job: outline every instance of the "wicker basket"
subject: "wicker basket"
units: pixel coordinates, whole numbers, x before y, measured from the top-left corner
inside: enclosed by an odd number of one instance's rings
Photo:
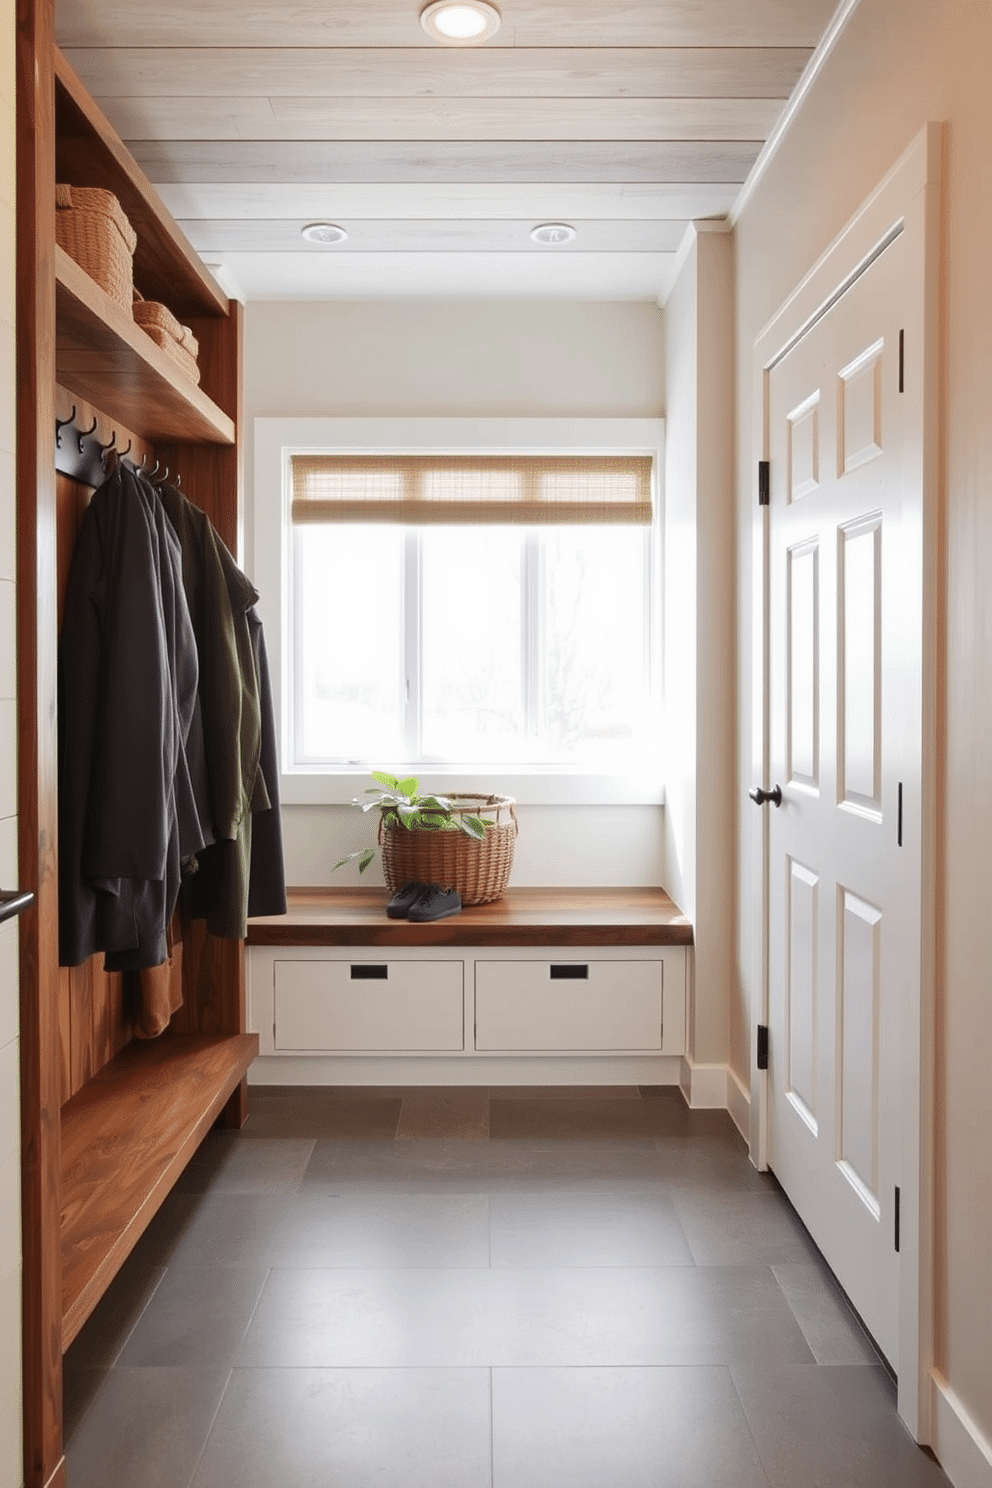
[[[199,383],[200,373],[197,362],[199,344],[189,327],[183,326],[165,305],[154,301],[145,300],[138,291],[134,290],[133,316],[135,321],[184,371],[194,382]]]
[[[56,242],[111,298],[130,314],[132,303],[133,256],[137,240],[133,229],[114,194],[104,189],[56,185]]]
[[[482,840],[473,839],[457,829],[434,830],[421,828],[385,827],[380,816],[379,837],[385,881],[391,893],[411,881],[436,883],[447,889],[457,889],[465,906],[491,902],[502,897],[509,877],[518,829],[513,799],[506,796],[445,793],[454,813],[480,816],[488,823]]]

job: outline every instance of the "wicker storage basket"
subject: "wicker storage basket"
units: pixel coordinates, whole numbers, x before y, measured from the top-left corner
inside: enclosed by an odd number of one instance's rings
[[[476,841],[457,829],[435,830],[384,826],[380,817],[379,836],[384,874],[388,888],[393,892],[411,880],[436,883],[447,889],[457,889],[465,906],[495,901],[503,895],[511,869],[518,826],[512,797],[445,792],[455,813],[479,816],[488,822],[484,838]]]
[[[136,289],[134,293],[133,314],[136,323],[198,384],[200,373],[197,362],[199,344],[189,327],[183,326],[165,305],[154,301],[146,301]]]
[[[56,242],[111,298],[130,314],[132,303],[133,256],[137,240],[133,229],[114,194],[104,189],[56,185]]]

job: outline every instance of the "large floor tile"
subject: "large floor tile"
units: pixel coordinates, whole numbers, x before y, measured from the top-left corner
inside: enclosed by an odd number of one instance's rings
[[[669,1195],[665,1192],[647,1193],[604,1187],[596,1191],[553,1190],[533,1193],[501,1193],[490,1196],[491,1265],[498,1267],[627,1267],[690,1266],[694,1263]]]
[[[238,1193],[291,1193],[298,1188],[314,1147],[315,1138],[273,1138],[248,1141],[239,1133],[212,1131],[178,1180],[175,1191],[193,1193],[219,1192]]]
[[[520,1141],[459,1142],[418,1140],[389,1144],[317,1141],[300,1190],[319,1189],[329,1192],[343,1192],[353,1187],[397,1192],[456,1192],[475,1193],[519,1189],[544,1189],[550,1184],[578,1182],[592,1184],[633,1182],[660,1183],[665,1163],[651,1141],[558,1142],[553,1139],[544,1143]]]
[[[681,1190],[674,1193],[675,1208],[696,1264],[700,1266],[770,1265],[784,1263],[808,1263],[816,1257],[815,1247],[789,1204],[779,1192],[727,1194]]]
[[[226,1369],[114,1369],[110,1372],[67,1447],[68,1478],[73,1488],[188,1488],[229,1374]]]
[[[311,1191],[286,1198],[276,1242],[280,1265],[298,1268],[327,1268],[486,1267],[489,1263],[489,1198],[486,1194],[354,1192],[335,1195]]]
[[[373,1488],[490,1488],[490,1383],[488,1370],[254,1369],[234,1372],[191,1488]]]
[[[121,1367],[146,1367],[209,1366],[230,1364],[245,1334],[269,1271],[267,1266],[201,1267],[171,1268],[153,1296],[118,1358]]]
[[[109,1368],[75,1364],[69,1354],[63,1360],[63,1439],[66,1444],[72,1439],[86,1414],[97,1398],[109,1373]]]
[[[608,1488],[767,1488],[768,1483],[727,1370],[716,1368],[571,1368],[567,1369],[497,1369],[493,1371],[493,1488]]]
[[[877,1364],[880,1360],[874,1346],[847,1302],[840,1288],[822,1263],[773,1265],[772,1270],[818,1364],[825,1365]]]
[[[717,1365],[770,1355],[799,1363],[812,1361],[808,1347],[769,1269],[715,1271],[686,1268],[350,1271],[273,1269],[235,1361],[240,1366],[319,1367],[444,1367],[690,1364]]]
[[[751,1163],[742,1141],[735,1141],[732,1134],[699,1136],[687,1141],[683,1138],[660,1138],[655,1143],[660,1171],[670,1187],[733,1195],[745,1192],[778,1192],[778,1186],[771,1174],[759,1172]]]
[[[113,1365],[157,1288],[166,1274],[165,1268],[148,1266],[141,1255],[132,1252],[104,1294],[99,1305],[77,1336],[66,1356],[66,1364],[76,1368],[108,1367]]]
[[[434,1138],[485,1141],[489,1136],[489,1096],[484,1088],[454,1087],[450,1089],[428,1089],[409,1095],[403,1099],[396,1137],[400,1141]]]
[[[264,1265],[276,1264],[279,1258],[278,1239],[288,1196],[273,1194],[243,1194],[218,1192],[200,1196],[181,1195],[176,1197],[193,1198],[195,1206],[190,1212],[182,1229],[171,1244],[168,1263],[170,1267],[189,1268]]]
[[[249,1095],[249,1118],[241,1136],[249,1138],[351,1138],[361,1140],[392,1141],[395,1136],[402,1104],[402,1095],[370,1089],[361,1094],[336,1087],[313,1088],[253,1087]]]
[[[767,1475],[774,1488],[916,1488],[950,1488],[947,1477],[933,1459],[914,1443],[896,1412],[894,1388],[883,1370],[855,1366],[783,1368],[781,1361],[769,1354],[759,1366],[733,1368],[732,1375]]]
[[[633,1137],[647,1139],[684,1133],[691,1122],[692,1114],[681,1099],[643,1099],[637,1094],[631,1097],[591,1101],[586,1099],[504,1099],[492,1097],[490,1103],[490,1135],[494,1138],[510,1139],[605,1140]]]

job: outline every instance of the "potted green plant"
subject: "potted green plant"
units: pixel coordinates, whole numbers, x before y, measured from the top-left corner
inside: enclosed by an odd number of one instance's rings
[[[378,783],[365,789],[365,799],[355,799],[352,804],[365,813],[378,811],[377,847],[381,848],[384,877],[391,892],[416,880],[457,889],[465,906],[500,899],[508,879],[518,827],[512,797],[461,792],[418,795],[418,778],[403,779],[375,770],[371,778]],[[335,869],[357,859],[360,874],[373,862],[377,846],[355,850],[335,864]]]

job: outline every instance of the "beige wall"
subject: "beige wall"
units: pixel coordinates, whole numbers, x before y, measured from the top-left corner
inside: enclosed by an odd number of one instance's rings
[[[246,534],[250,568],[254,536],[252,516],[255,504],[279,496],[253,490],[252,422],[259,416],[578,417],[660,417],[664,411],[663,314],[654,304],[621,302],[404,300],[383,302],[256,302],[247,306],[245,356],[247,516]],[[521,829],[512,875],[515,885],[655,885],[663,881],[663,811],[659,806],[585,807],[523,806],[518,811]],[[288,880],[296,884],[326,883],[335,859],[367,842],[367,825],[349,807],[287,806],[283,812]],[[262,619],[273,596],[262,594]],[[366,877],[374,883],[377,863]]]
[[[732,412],[733,257],[731,237],[712,223],[693,226],[684,246],[684,260],[666,306],[666,503],[665,546],[666,884],[694,923],[695,945],[689,1044],[693,1065],[690,1094],[694,1104],[725,1104],[727,1096],[724,1068],[728,1062],[733,920],[732,821],[734,703],[733,652],[733,445]]]
[[[14,60],[15,10],[13,0],[0,0],[0,886],[11,889],[18,886],[16,773],[14,557],[15,484],[14,456],[15,444],[15,205],[15,83]],[[21,1366],[21,1276],[18,943],[15,920],[0,927],[0,1488],[19,1488],[22,1483]]]
[[[736,225],[737,295],[739,665],[740,729],[738,794],[750,784],[750,555],[755,449],[751,415],[751,359],[754,336],[928,120],[947,120],[944,436],[945,440],[947,611],[942,677],[946,693],[946,776],[939,790],[944,849],[938,868],[943,926],[939,950],[936,1055],[942,1112],[937,1135],[936,1363],[972,1424],[977,1481],[992,1482],[992,1022],[988,846],[992,833],[992,684],[992,291],[992,172],[988,163],[992,132],[992,7],[987,0],[862,0]],[[747,818],[742,818],[739,951],[745,974],[753,962],[754,887],[748,876]],[[746,1074],[747,1002],[735,1012],[732,1047],[741,1075]]]

